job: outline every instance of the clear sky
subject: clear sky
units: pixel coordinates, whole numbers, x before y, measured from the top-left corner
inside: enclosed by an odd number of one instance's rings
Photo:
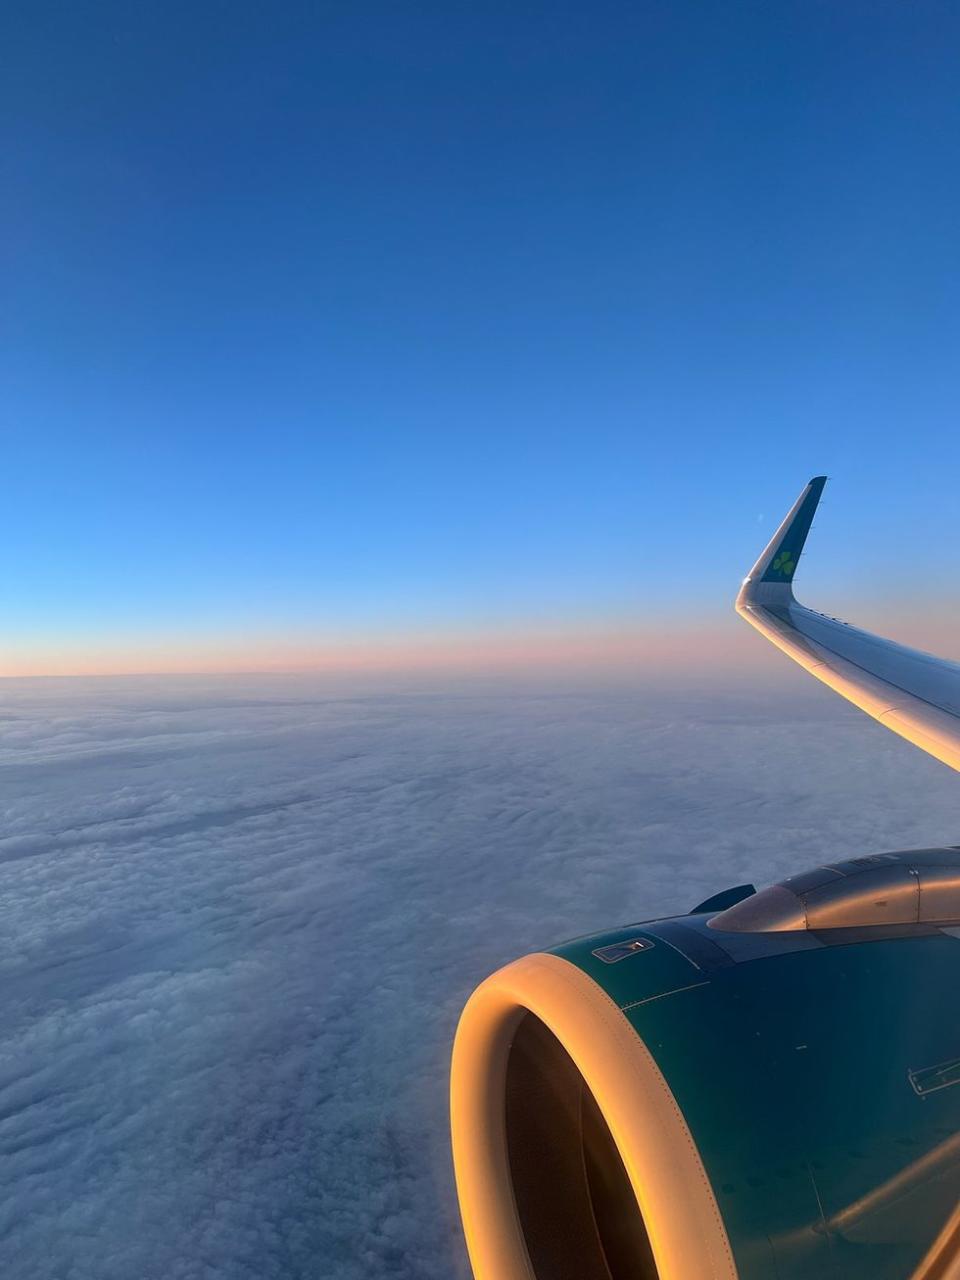
[[[801,586],[869,613],[895,593],[929,612],[938,589],[956,597],[960,139],[960,14],[948,3],[457,3],[39,3],[7,7],[2,23],[2,496],[3,664],[8,672],[331,663],[372,652],[435,653],[446,641],[536,645],[544,635],[591,637],[727,621],[737,580],[809,475],[833,477]]]

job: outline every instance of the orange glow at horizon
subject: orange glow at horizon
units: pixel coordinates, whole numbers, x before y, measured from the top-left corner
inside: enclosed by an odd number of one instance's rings
[[[104,639],[101,635],[8,638],[0,648],[0,677],[294,673],[449,672],[570,669],[641,673],[646,669],[691,677],[701,674],[758,674],[781,667],[785,660],[751,633],[730,609],[729,614],[712,612],[708,621],[689,613],[671,618],[581,621],[466,627],[436,626],[391,633],[373,630],[355,634],[213,634],[129,635]],[[952,659],[960,659],[960,628],[955,617],[935,607],[918,607],[886,610],[869,606],[847,611],[861,625],[904,643]]]
[[[178,637],[160,641],[135,638],[104,644],[93,640],[58,643],[48,639],[5,646],[0,652],[0,677],[162,674],[209,674],[305,672],[454,671],[547,668],[590,668],[635,670],[643,667],[708,669],[738,667],[764,656],[735,623],[708,627],[690,623],[668,629],[639,624],[510,628],[473,632],[440,630],[391,636],[367,635],[319,639],[260,636],[250,638]]]

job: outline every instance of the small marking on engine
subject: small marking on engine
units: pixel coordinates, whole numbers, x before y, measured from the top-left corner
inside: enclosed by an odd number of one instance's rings
[[[644,938],[635,938],[593,950],[592,954],[606,964],[613,964],[630,956],[653,948],[655,944],[651,940]]]

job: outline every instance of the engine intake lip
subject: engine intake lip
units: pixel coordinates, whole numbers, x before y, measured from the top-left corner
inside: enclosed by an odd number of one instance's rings
[[[507,1071],[514,1034],[527,1013],[535,1015],[553,1034],[574,1063],[599,1108],[626,1171],[644,1222],[660,1280],[737,1280],[737,1271],[723,1221],[696,1145],[670,1089],[645,1044],[610,997],[578,968],[556,956],[536,952],[501,969],[478,987],[463,1010],[455,1041],[451,1072],[451,1129],[455,1175],[466,1242],[476,1280],[538,1280],[525,1243],[513,1190],[506,1124]]]

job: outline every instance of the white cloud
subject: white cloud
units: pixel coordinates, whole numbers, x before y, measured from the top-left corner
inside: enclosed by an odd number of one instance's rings
[[[785,668],[782,691],[662,691],[633,687],[479,683],[361,688],[299,678],[6,682],[0,728],[0,902],[0,1259],[7,1279],[323,1277],[446,1280],[464,1274],[446,1142],[446,1067],[457,1012],[472,985],[495,966],[522,952],[622,920],[687,909],[707,893],[746,878],[765,882],[829,856],[958,840],[955,776]]]

